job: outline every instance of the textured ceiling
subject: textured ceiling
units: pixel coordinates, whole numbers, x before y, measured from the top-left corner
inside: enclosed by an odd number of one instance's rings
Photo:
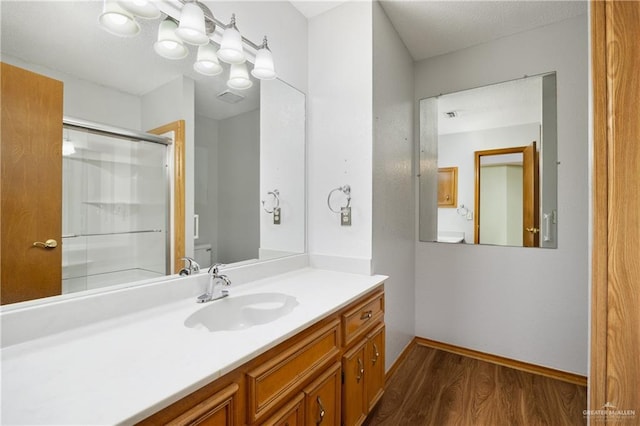
[[[380,3],[415,61],[451,52],[570,18],[587,13],[587,2],[582,0],[568,1],[524,1],[520,0],[500,1],[458,1],[382,0]]]

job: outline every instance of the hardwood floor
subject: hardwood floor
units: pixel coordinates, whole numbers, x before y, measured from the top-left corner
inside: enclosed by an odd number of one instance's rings
[[[490,426],[507,425],[582,425],[587,423],[582,414],[587,405],[587,388],[572,384],[423,346],[415,346],[388,382],[383,398],[365,422],[365,426],[384,425],[438,425]]]

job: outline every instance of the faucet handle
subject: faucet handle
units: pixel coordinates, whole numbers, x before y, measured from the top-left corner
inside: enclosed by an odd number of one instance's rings
[[[199,272],[200,268],[200,266],[193,258],[189,257],[184,257],[180,259],[184,261],[186,265],[184,269],[180,271],[182,276],[182,272],[185,271],[187,272],[186,275],[189,275],[195,272]]]
[[[211,265],[208,271],[209,274],[212,275],[218,275],[219,273],[219,271],[218,267],[223,266],[225,265],[221,263],[216,263],[212,265]]]

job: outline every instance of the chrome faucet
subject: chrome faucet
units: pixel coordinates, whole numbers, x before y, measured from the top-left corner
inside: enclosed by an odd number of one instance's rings
[[[185,261],[185,267],[183,268],[179,271],[179,275],[184,276],[199,272],[200,268],[200,266],[193,258],[189,257],[184,257],[180,259],[184,261]]]
[[[222,264],[214,264],[208,269],[209,277],[209,281],[206,293],[200,295],[197,299],[197,303],[203,303],[223,298],[229,296],[229,291],[222,287],[229,287],[231,283],[230,279],[225,275],[219,274],[218,268]]]

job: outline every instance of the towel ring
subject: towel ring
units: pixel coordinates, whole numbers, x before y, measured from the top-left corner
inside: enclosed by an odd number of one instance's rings
[[[328,198],[327,199],[327,203],[328,207],[332,212],[337,213],[341,213],[342,209],[351,207],[350,206],[351,197],[350,192],[350,187],[349,185],[346,185],[336,188],[329,192]],[[334,192],[337,192],[335,191],[340,191],[344,193],[347,198],[347,205],[337,210],[333,209],[331,203],[331,198]]]
[[[274,191],[270,191],[266,194],[268,195],[272,195],[274,199],[273,204],[273,208],[269,211],[265,206],[266,201],[264,200],[261,201],[263,208],[265,212],[270,214],[274,212],[275,209],[279,208],[280,201],[279,194],[279,190],[277,189],[272,190]]]

